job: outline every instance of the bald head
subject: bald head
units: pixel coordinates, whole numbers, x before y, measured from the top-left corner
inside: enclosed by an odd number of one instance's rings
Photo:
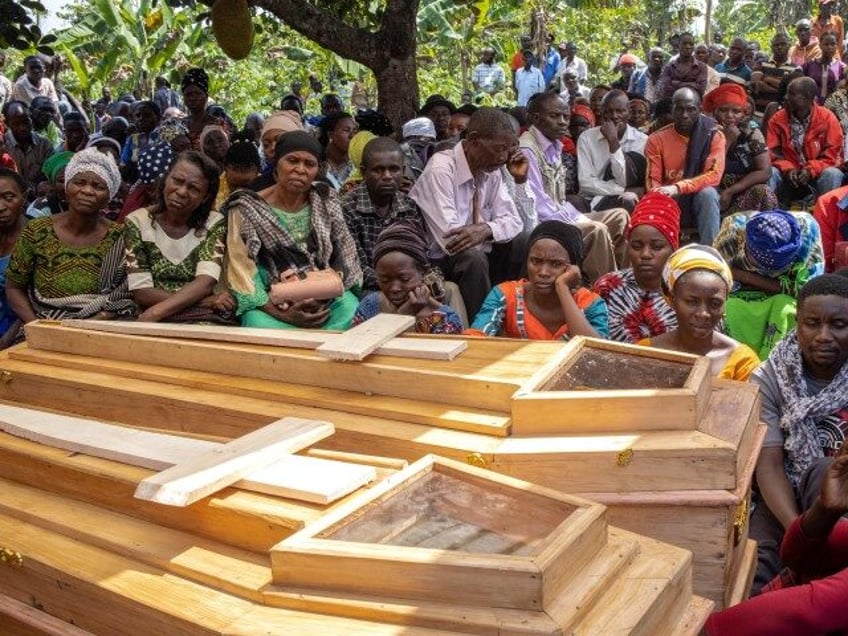
[[[512,133],[512,125],[508,115],[499,109],[490,107],[481,107],[472,114],[469,120],[466,133],[469,138],[473,132],[477,137],[484,138],[493,137],[507,133]]]

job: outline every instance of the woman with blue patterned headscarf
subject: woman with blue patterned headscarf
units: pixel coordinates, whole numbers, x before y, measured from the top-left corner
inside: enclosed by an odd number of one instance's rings
[[[750,215],[742,213],[731,215],[724,220],[714,245],[731,267],[736,283],[727,304],[726,332],[732,337],[752,347],[762,359],[767,358],[774,345],[795,326],[797,292],[809,279],[824,273],[824,257],[819,226],[810,214],[799,212],[791,212],[775,209]]]

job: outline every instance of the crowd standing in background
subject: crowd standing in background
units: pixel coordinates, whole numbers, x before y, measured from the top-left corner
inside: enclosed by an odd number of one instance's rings
[[[648,51],[645,61],[628,49],[614,55],[615,81],[599,85],[576,43],[547,34],[542,51],[525,35],[506,66],[486,47],[471,74],[472,91],[459,106],[439,94],[426,96],[417,115],[395,129],[383,114],[335,92],[321,94],[312,113],[297,84],[280,99],[280,109],[235,122],[215,100],[206,69],[187,69],[178,86],[156,77],[152,95],[114,97],[108,86],[91,106],[81,104],[48,77],[48,59],[27,56],[18,78],[0,77],[0,301],[0,347],[22,341],[24,324],[41,317],[209,323],[267,328],[345,329],[382,312],[412,315],[419,333],[560,340],[583,335],[707,356],[715,376],[758,383],[769,433],[758,466],[750,535],[761,544],[752,601],[712,617],[707,634],[799,634],[848,629],[845,607],[826,604],[848,595],[848,557],[843,546],[813,567],[806,559],[811,543],[846,539],[834,516],[848,509],[845,460],[832,463],[848,432],[848,191],[848,90],[844,27],[830,0],[819,0],[817,13],[774,35],[768,53],[737,36],[726,47],[681,32]],[[493,97],[513,100],[513,108],[486,107]]]

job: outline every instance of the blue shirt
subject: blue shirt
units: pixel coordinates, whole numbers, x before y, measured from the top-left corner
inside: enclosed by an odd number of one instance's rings
[[[546,85],[550,83],[556,74],[561,61],[561,57],[555,48],[549,47],[547,53],[545,66],[542,68],[542,72],[544,79]]]

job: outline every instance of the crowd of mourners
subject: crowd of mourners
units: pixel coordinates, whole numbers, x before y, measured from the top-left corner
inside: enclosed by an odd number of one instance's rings
[[[572,41],[536,54],[525,36],[506,70],[486,48],[472,74],[473,91],[458,105],[432,94],[399,130],[373,108],[350,109],[335,92],[320,97],[320,112],[304,113],[304,99],[293,91],[269,114],[252,113],[240,126],[215,102],[206,70],[190,68],[176,91],[161,77],[148,100],[109,92],[88,109],[47,77],[50,60],[29,56],[16,82],[1,76],[0,221],[0,347],[22,341],[24,324],[40,318],[117,319],[259,327],[344,330],[382,312],[414,316],[416,333],[556,340],[582,335],[707,356],[716,377],[758,383],[768,431],[758,465],[750,535],[760,543],[753,600],[712,616],[707,634],[796,634],[848,630],[848,532],[836,520],[848,510],[848,461],[840,453],[848,426],[848,236],[848,96],[843,23],[829,0],[820,1],[817,15],[797,22],[793,37],[780,29],[766,52],[741,37],[710,46],[683,32],[647,54],[647,64],[628,50],[615,55],[616,81],[597,85]],[[506,110],[481,105],[502,92],[518,105]]]

